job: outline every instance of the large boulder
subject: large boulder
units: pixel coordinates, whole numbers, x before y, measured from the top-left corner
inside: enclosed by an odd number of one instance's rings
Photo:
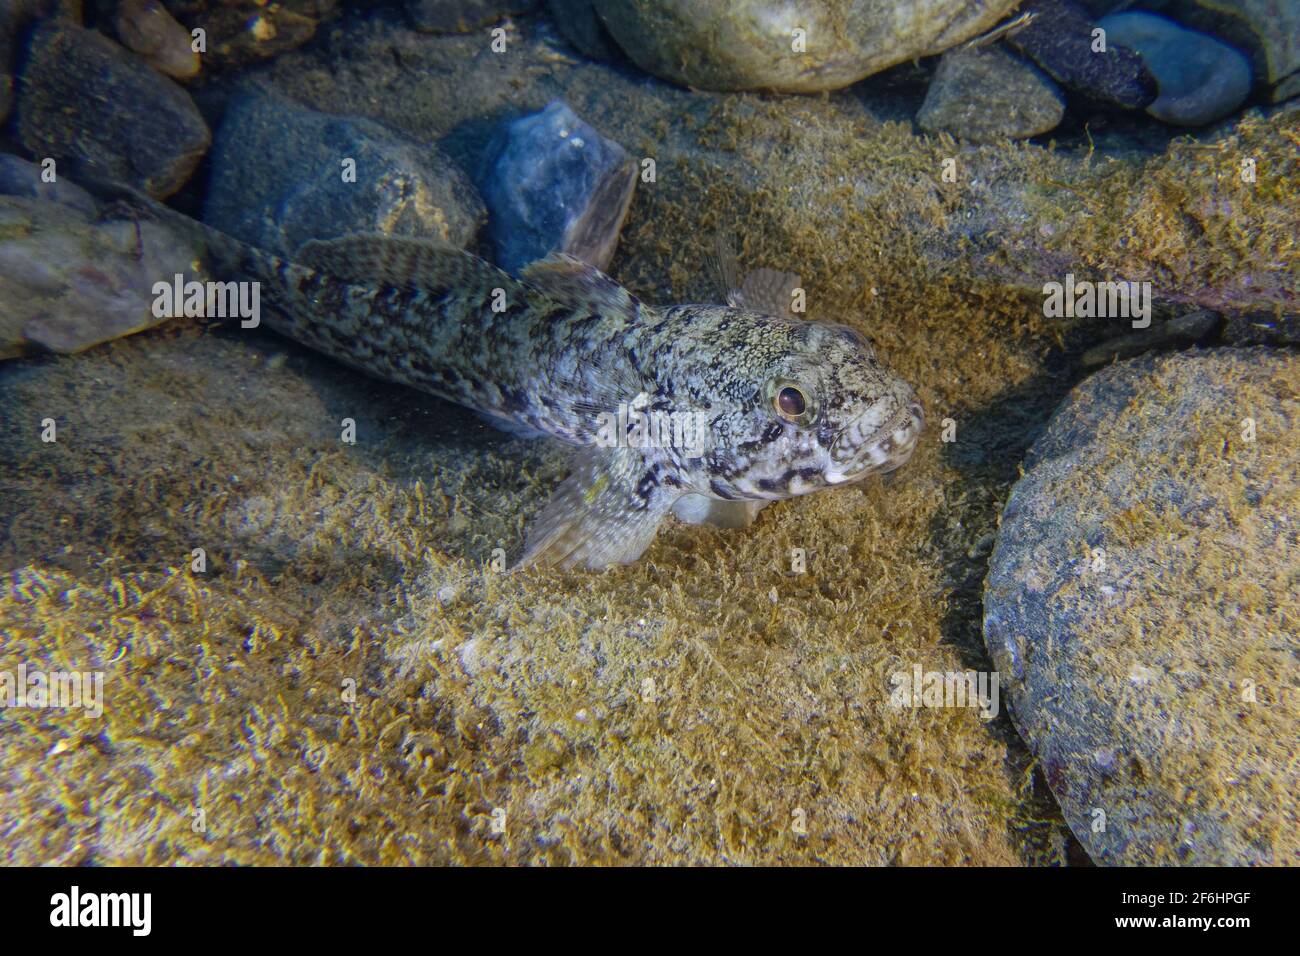
[[[1017,5],[1018,0],[991,0],[981,3],[940,0],[847,0],[843,2],[799,5],[779,0],[593,0],[596,9],[614,39],[635,63],[652,74],[692,87],[714,90],[767,89],[790,92],[813,92],[841,88],[901,62],[938,53],[991,28]]]
[[[1295,453],[1300,437],[1300,356],[1256,347],[1151,356],[1107,367],[1077,387],[1036,442],[1003,513],[985,590],[984,637],[1011,703],[1013,720],[1034,753],[1073,830],[1095,861],[1112,865],[1300,863],[1300,716],[1288,698],[1300,684],[1300,562],[1300,476]]]

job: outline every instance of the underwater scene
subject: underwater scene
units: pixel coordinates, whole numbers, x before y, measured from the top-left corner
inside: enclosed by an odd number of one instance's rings
[[[1300,0],[0,0],[0,861],[17,866],[213,865],[1278,866],[1300,859]]]

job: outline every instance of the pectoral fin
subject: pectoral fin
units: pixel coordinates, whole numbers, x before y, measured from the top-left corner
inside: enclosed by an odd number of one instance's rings
[[[584,567],[595,571],[637,560],[652,541],[663,518],[670,511],[677,495],[659,485],[658,467],[631,448],[585,449],[578,454],[575,468],[550,499],[530,530],[524,554],[516,568],[534,565],[551,565],[563,568]]]
[[[683,495],[676,501],[672,511],[678,519],[689,524],[706,525],[727,528],[742,528],[750,526],[756,518],[758,513],[768,502],[764,500],[746,500],[730,501],[712,498],[705,495],[691,493]]]

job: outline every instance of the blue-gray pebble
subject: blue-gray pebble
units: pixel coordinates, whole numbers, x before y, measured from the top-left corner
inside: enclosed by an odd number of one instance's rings
[[[1161,16],[1138,12],[1111,14],[1098,22],[1107,31],[1107,44],[1116,44],[1138,51],[1159,86],[1159,97],[1146,109],[1149,114],[1167,123],[1191,126],[1204,125],[1231,114],[1244,102],[1251,90],[1252,76],[1248,59],[1236,49],[1210,36],[1185,28]]]
[[[512,272],[552,252],[566,252],[602,270],[612,258],[635,184],[636,166],[621,145],[605,138],[576,115],[563,101],[555,100],[543,110],[511,122],[490,146],[479,186],[489,211],[488,231],[498,265]]]

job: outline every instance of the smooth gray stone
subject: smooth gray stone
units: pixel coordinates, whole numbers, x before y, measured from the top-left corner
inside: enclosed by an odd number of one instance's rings
[[[1146,109],[1149,114],[1167,123],[1192,126],[1203,125],[1231,114],[1245,101],[1252,87],[1252,75],[1249,60],[1241,52],[1207,35],[1186,29],[1163,17],[1139,12],[1113,14],[1098,22],[1107,32],[1107,41],[1138,52],[1157,83],[1160,94]]]
[[[489,147],[481,187],[490,214],[488,230],[499,266],[514,271],[554,251],[569,253],[603,270],[612,259],[635,186],[637,166],[625,150],[576,116],[568,106],[558,99],[541,111],[511,122]]]

